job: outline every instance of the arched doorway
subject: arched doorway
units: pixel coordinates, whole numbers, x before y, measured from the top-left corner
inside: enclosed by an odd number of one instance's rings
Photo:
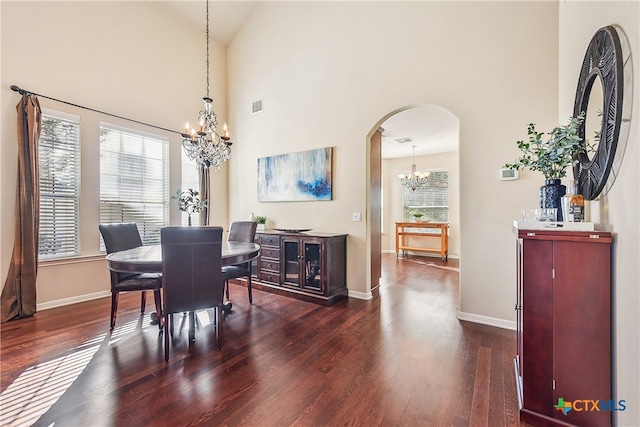
[[[450,214],[450,255],[456,257],[459,252],[459,167],[458,153],[460,124],[458,117],[446,109],[436,105],[421,105],[402,108],[385,115],[370,132],[367,139],[368,156],[368,202],[367,206],[368,230],[368,256],[371,292],[374,297],[377,293],[381,271],[381,253],[394,250],[395,245],[394,222],[402,220],[398,200],[401,187],[396,175],[410,167],[412,159],[412,149],[415,144],[416,161],[418,169],[425,167],[449,170],[451,179],[449,208]]]

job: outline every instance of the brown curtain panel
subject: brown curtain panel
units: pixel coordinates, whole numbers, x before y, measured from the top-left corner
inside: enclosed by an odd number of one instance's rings
[[[40,190],[39,186],[38,143],[41,127],[41,110],[37,96],[24,94],[17,106],[18,170],[15,211],[15,233],[12,258],[5,284],[0,299],[0,321],[5,322],[12,319],[32,316],[36,311],[36,282],[38,262],[39,208]]]
[[[210,182],[210,168],[200,165],[199,172],[199,188],[200,200],[207,201],[207,206],[200,213],[200,225],[204,226],[209,225],[209,211],[208,207],[210,202],[209,194]]]

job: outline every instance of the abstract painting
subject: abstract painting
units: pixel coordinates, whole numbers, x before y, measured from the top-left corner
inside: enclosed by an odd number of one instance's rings
[[[258,159],[258,186],[257,190],[259,202],[294,201],[317,201],[332,200],[332,147],[278,155]]]

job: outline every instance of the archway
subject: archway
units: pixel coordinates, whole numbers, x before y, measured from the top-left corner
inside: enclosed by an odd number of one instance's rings
[[[447,169],[451,178],[449,207],[450,239],[453,237],[450,254],[455,258],[459,253],[459,164],[458,155],[460,122],[457,116],[441,106],[426,104],[409,106],[390,112],[378,121],[367,136],[367,217],[368,240],[367,244],[368,266],[367,271],[372,297],[377,294],[381,269],[381,253],[392,251],[395,241],[393,222],[402,220],[399,205],[389,210],[391,194],[398,199],[401,188],[396,182],[396,175],[403,170],[393,170],[404,166],[409,167],[412,154],[412,146],[415,145],[416,157],[427,164],[429,168]]]

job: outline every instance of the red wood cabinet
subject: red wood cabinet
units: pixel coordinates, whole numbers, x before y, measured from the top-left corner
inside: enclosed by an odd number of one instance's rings
[[[533,425],[549,426],[554,425],[611,426],[612,411],[605,407],[612,398],[611,339],[611,251],[612,237],[610,233],[527,230],[517,230],[517,317],[518,353],[516,360],[519,394],[521,406],[520,419]],[[557,409],[559,400],[572,403],[573,408],[565,413]]]

